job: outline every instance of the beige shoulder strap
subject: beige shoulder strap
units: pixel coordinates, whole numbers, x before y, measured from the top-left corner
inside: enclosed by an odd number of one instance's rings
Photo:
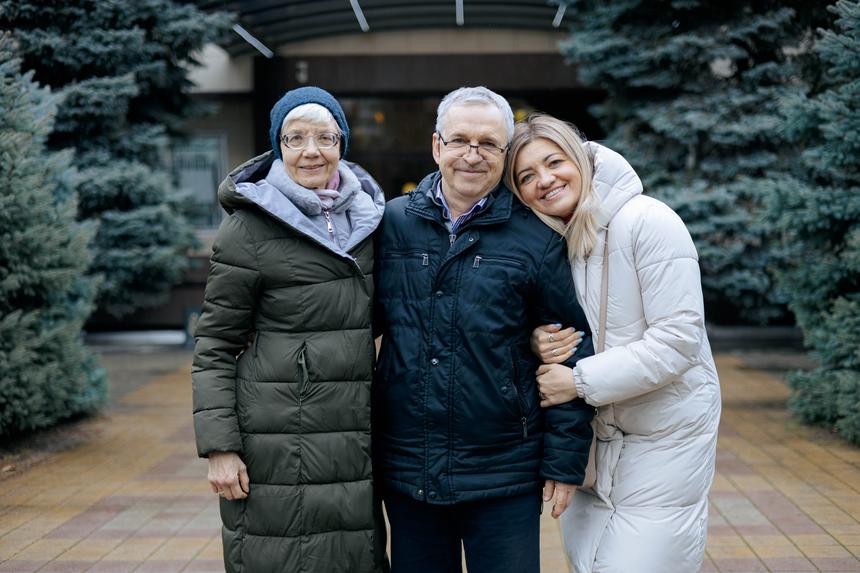
[[[608,290],[608,252],[609,248],[608,239],[608,227],[606,227],[604,237],[604,245],[601,288],[598,331],[596,353],[602,353],[605,349],[605,335],[607,318]],[[593,491],[596,481],[596,453],[597,433],[595,427],[595,421],[592,421],[593,436],[589,451],[589,455],[584,477],[583,483],[580,488]]]
[[[596,352],[601,354],[605,349],[605,336],[607,317],[608,293],[608,252],[609,248],[608,237],[608,227],[606,227],[604,237],[604,248],[602,266],[602,275],[599,314],[598,336]]]

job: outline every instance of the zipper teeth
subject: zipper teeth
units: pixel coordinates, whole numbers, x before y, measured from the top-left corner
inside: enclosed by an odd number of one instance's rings
[[[523,440],[528,439],[528,419],[526,415],[526,408],[522,394],[517,382],[518,378],[518,372],[519,370],[515,359],[512,355],[513,377],[511,381],[511,385],[514,391],[520,411],[521,416],[520,420],[522,425],[523,433]]]
[[[302,377],[300,389],[300,395],[304,395],[305,391],[306,391],[309,384],[309,374],[307,366],[306,351],[306,346],[303,346],[300,351],[298,359],[298,363],[300,368],[301,376]]]

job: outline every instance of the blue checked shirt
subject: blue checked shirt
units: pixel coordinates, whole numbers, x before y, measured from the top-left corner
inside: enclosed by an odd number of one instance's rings
[[[461,215],[455,220],[452,221],[449,207],[443,193],[440,179],[435,188],[435,197],[437,201],[443,208],[443,213],[446,225],[452,237],[456,237],[457,229],[474,216],[485,204],[487,200],[487,196],[483,197],[477,202],[467,211]]]

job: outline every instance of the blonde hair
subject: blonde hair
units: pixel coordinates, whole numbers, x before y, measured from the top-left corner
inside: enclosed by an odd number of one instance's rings
[[[581,187],[578,201],[570,220],[567,224],[561,218],[547,215],[535,211],[536,215],[548,226],[565,238],[571,263],[577,259],[584,259],[591,253],[596,241],[597,230],[596,213],[599,202],[592,185],[593,169],[593,158],[577,128],[571,124],[543,113],[534,113],[516,125],[506,160],[506,184],[522,202],[522,197],[517,187],[514,171],[514,166],[519,153],[525,145],[537,139],[545,139],[557,145],[579,170],[581,178]]]

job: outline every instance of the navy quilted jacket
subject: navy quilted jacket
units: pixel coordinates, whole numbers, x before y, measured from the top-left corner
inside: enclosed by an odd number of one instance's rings
[[[427,177],[412,194],[388,202],[377,238],[377,289],[375,328],[384,337],[374,380],[374,447],[378,473],[386,487],[429,503],[444,504],[515,495],[539,489],[546,478],[579,485],[583,480],[591,438],[592,407],[579,400],[541,411],[534,374],[539,362],[529,349],[529,335],[536,325],[555,322],[574,326],[588,334],[569,364],[594,353],[587,321],[573,294],[574,287],[563,241],[501,184],[491,193],[485,206],[452,237],[444,224],[442,210],[430,193],[441,176],[437,173]]]

